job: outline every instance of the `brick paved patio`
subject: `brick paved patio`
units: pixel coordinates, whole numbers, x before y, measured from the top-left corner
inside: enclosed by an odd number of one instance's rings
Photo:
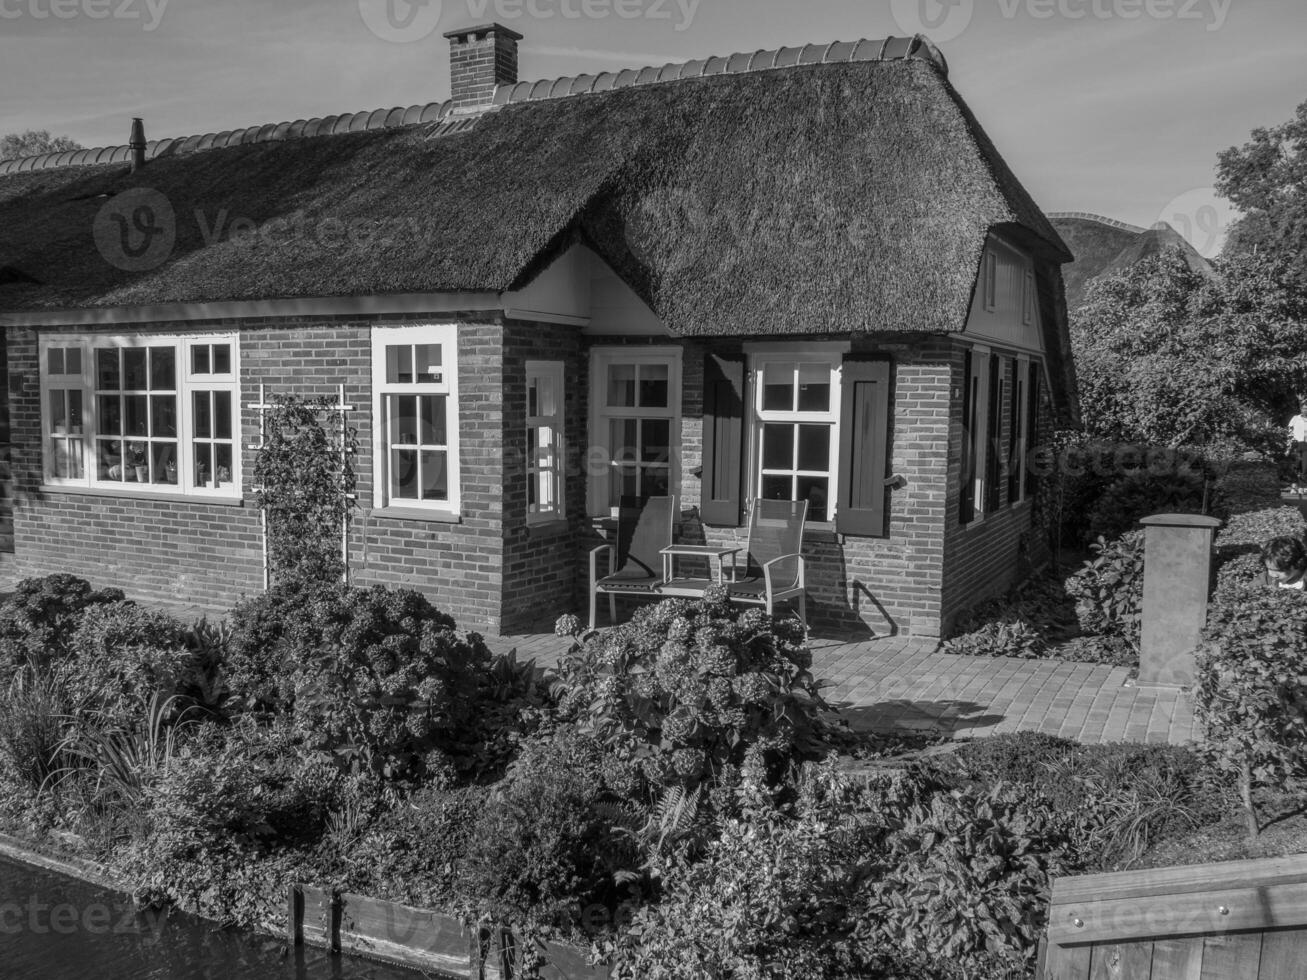
[[[854,728],[879,731],[942,731],[962,739],[1015,731],[1039,731],[1090,743],[1125,741],[1184,743],[1198,739],[1190,694],[1175,690],[1137,688],[1129,682],[1127,669],[1057,661],[962,657],[937,652],[937,644],[903,637],[851,642],[818,638],[812,642],[815,675],[832,681],[824,696]],[[554,665],[568,641],[546,633],[512,637],[486,637],[496,653],[516,649],[520,659],[535,659],[540,665]]]

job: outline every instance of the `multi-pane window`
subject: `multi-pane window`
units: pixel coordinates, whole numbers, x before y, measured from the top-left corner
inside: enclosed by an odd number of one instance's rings
[[[236,344],[234,337],[185,338],[160,336],[94,337],[75,341],[53,338],[42,341],[43,425],[49,439],[44,474],[50,484],[154,492],[183,492],[204,495],[232,495],[238,486],[233,409],[237,395]],[[202,355],[205,367],[202,371],[193,368]]]
[[[48,449],[47,462],[50,477],[57,480],[80,480],[84,479],[85,423],[83,408],[83,349],[76,346],[64,347],[52,346],[47,349],[45,359],[46,401],[45,430]]]
[[[178,402],[177,351],[176,345],[95,347],[96,477],[100,482],[177,485]]]
[[[189,375],[191,394],[191,427],[195,486],[219,490],[232,481],[236,451],[233,417],[233,392],[230,385],[233,380],[232,347],[228,343],[192,344]]]
[[[619,349],[595,349],[592,362],[592,394],[595,444],[603,454],[602,472],[592,473],[591,512],[603,514],[618,506],[623,496],[661,496],[671,493],[675,478],[673,459],[680,400],[680,350],[650,349],[631,351]]]
[[[527,407],[527,443],[528,523],[560,519],[564,516],[563,491],[563,403],[564,365],[560,361],[528,361],[526,367]]]
[[[779,356],[755,356],[753,471],[754,493],[766,500],[808,500],[808,521],[823,522],[833,519],[833,492],[837,477],[839,403],[839,355],[810,357],[799,354]]]
[[[989,351],[977,348],[966,351],[964,362],[962,477],[959,511],[960,524],[968,524],[984,513],[988,496],[986,492],[988,465],[988,436],[990,425],[989,400]]]
[[[378,465],[375,495],[377,506],[414,507],[456,513],[459,507],[457,429],[456,327],[442,326],[375,328],[373,335],[373,377],[378,440],[376,458]]]

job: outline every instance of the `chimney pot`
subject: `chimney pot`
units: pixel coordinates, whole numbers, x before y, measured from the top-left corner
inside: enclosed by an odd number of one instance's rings
[[[518,78],[518,42],[523,39],[522,35],[499,24],[487,24],[448,32],[444,36],[451,41],[451,95],[454,112],[468,113],[481,111],[493,105],[496,86],[517,84]]]
[[[145,163],[147,145],[144,132],[143,120],[139,118],[133,118],[129,145],[131,152],[131,169],[133,173],[144,167]]]

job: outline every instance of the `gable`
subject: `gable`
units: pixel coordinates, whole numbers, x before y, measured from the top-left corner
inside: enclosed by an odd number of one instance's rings
[[[993,341],[1006,347],[1044,353],[1043,328],[1034,263],[1029,255],[995,235],[991,235],[985,247],[964,333],[969,336]]]

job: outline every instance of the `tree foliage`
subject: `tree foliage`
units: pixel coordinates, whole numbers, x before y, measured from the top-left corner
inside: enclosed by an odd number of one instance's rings
[[[1307,292],[1307,101],[1298,106],[1295,117],[1278,126],[1254,129],[1249,141],[1242,146],[1229,149],[1219,156],[1217,190],[1240,209],[1242,216],[1232,228],[1224,253],[1230,259],[1255,255],[1283,264],[1289,277],[1300,291]]]
[[[29,130],[21,133],[8,134],[0,138],[0,160],[19,159],[43,154],[82,149],[82,145],[66,136],[52,136],[48,130]]]
[[[1191,269],[1177,250],[1169,250],[1115,276],[1095,282],[1085,304],[1072,319],[1072,337],[1085,427],[1089,435],[1109,440],[1172,447],[1230,443],[1269,450],[1283,447],[1282,425],[1307,381],[1307,297],[1286,280],[1283,265],[1248,256],[1222,266],[1214,277]]]

